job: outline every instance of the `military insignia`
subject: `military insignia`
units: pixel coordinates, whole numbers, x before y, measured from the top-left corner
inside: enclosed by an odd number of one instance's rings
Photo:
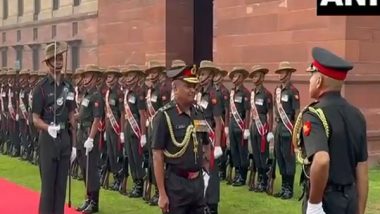
[[[157,95],[153,95],[151,98],[151,102],[157,102]]]
[[[312,129],[311,124],[311,122],[310,121],[306,121],[303,126],[303,133],[305,136],[309,136],[311,131],[311,127]]]
[[[286,102],[288,102],[289,98],[288,95],[285,94],[281,96],[281,101]]]
[[[298,101],[299,97],[298,95],[297,95],[295,95],[295,99],[297,99]]]
[[[242,103],[242,97],[241,96],[237,96],[236,98],[235,96],[234,102],[238,103]]]
[[[212,104],[215,104],[213,105],[217,104],[217,100],[218,99],[214,98],[211,100]]]
[[[116,102],[114,99],[111,99],[109,102],[110,105],[115,106]]]
[[[128,101],[130,103],[134,104],[136,101],[136,97],[134,96],[129,96]]]
[[[61,97],[57,99],[57,104],[58,106],[62,106],[63,104],[63,98]]]
[[[264,100],[262,99],[257,99],[255,102],[256,105],[258,105],[262,106],[264,102]]]
[[[82,100],[82,104],[84,107],[88,107],[89,101],[89,99],[84,99]]]
[[[194,120],[194,127],[196,132],[208,132],[207,122],[204,120]]]
[[[203,109],[207,109],[209,103],[205,100],[201,100],[201,102],[199,104]]]
[[[166,96],[162,96],[162,100],[165,101],[166,101],[167,97],[166,99]]]
[[[74,93],[73,92],[69,92],[67,96],[67,100],[69,100],[73,101],[74,99]]]

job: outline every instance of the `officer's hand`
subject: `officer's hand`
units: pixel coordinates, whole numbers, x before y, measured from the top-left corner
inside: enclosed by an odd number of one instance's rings
[[[216,146],[214,149],[214,158],[217,159],[222,156],[223,152],[220,146]]]
[[[243,136],[246,141],[250,135],[250,133],[248,129],[245,129],[244,132]]]
[[[322,206],[322,202],[321,202],[318,204],[313,204],[309,202],[308,201],[307,211],[306,209],[306,214],[325,214],[325,213]]]
[[[60,126],[56,125],[49,125],[48,128],[48,132],[51,137],[55,139],[56,138],[57,138],[58,131],[60,130]]]
[[[93,141],[94,143],[94,139],[90,138],[89,138],[85,141],[84,146],[86,149],[86,155],[92,150],[94,146]]]
[[[169,201],[168,197],[166,193],[162,194],[159,194],[158,206],[159,206],[163,213],[168,213],[169,211]]]
[[[272,132],[269,132],[267,135],[266,140],[267,138],[267,142],[269,142],[273,140],[274,138],[274,136]]]
[[[120,140],[121,144],[124,144],[125,142],[125,137],[123,132],[121,133],[120,134]]]
[[[227,127],[225,127],[224,130],[225,135],[228,136],[229,132],[229,128]]]
[[[147,142],[146,137],[146,135],[142,135],[140,141],[141,148],[142,147],[144,147],[145,146]]]
[[[77,151],[75,147],[73,147],[72,150],[70,159],[71,165],[73,163],[76,158],[77,154]]]

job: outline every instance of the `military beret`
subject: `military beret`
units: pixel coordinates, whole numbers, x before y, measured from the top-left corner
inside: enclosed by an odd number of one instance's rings
[[[193,84],[199,83],[199,80],[196,73],[196,69],[195,66],[184,66],[184,67],[169,69],[166,74],[168,78],[172,78],[174,80],[178,79],[190,83],[195,83]]]
[[[314,60],[311,66],[306,70],[309,72],[317,71],[327,76],[337,80],[344,80],[346,77],[349,70],[353,69],[353,65],[349,62],[345,60],[331,52],[325,49],[318,47],[314,47],[312,50],[312,56]]]

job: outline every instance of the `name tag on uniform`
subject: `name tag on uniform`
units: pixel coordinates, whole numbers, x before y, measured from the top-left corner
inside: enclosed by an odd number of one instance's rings
[[[236,96],[234,100],[234,102],[238,103],[242,103],[242,99],[243,100],[242,96]]]
[[[207,102],[209,101],[203,100],[202,99],[199,105],[204,109],[207,109],[209,103]]]
[[[61,97],[57,99],[57,104],[58,106],[62,106],[63,104],[63,98]]]
[[[288,102],[289,98],[290,97],[286,94],[284,94],[283,96],[282,94],[281,101],[286,102]]]
[[[262,100],[264,99],[257,99],[255,102],[256,105],[258,105],[262,106],[264,101]]]
[[[20,98],[24,98],[25,96],[23,91],[21,94],[20,92]]]
[[[113,106],[115,106],[116,103],[114,99],[110,99],[109,104]]]
[[[69,100],[73,101],[74,99],[74,93],[73,92],[69,92],[67,96],[67,100]]]
[[[151,102],[157,102],[157,95],[152,95],[151,100]]]
[[[86,98],[82,100],[82,104],[81,105],[85,107],[88,107],[89,103],[89,99],[86,99]]]
[[[136,97],[132,95],[130,97],[129,95],[128,102],[134,104],[135,104],[136,100]]]

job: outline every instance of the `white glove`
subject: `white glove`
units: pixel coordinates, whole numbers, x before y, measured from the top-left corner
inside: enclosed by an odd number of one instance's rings
[[[125,142],[125,137],[123,132],[121,133],[120,134],[120,138],[121,144],[124,144]]]
[[[245,129],[244,132],[243,136],[245,141],[246,140],[247,140],[250,135],[250,133],[248,129]]]
[[[205,171],[203,171],[203,175],[204,187],[204,195],[206,195],[206,193],[210,177],[208,173]]]
[[[142,135],[140,141],[141,148],[142,147],[144,147],[145,146],[147,142],[146,137],[146,135]]]
[[[94,146],[93,141],[94,143],[94,139],[90,138],[89,138],[85,141],[84,146],[86,149],[86,154],[88,154],[92,150]]]
[[[214,149],[214,158],[217,159],[222,156],[223,153],[221,147],[220,146],[216,146]]]
[[[15,119],[17,122],[19,119],[19,114],[16,114]]]
[[[48,132],[51,137],[55,139],[56,138],[57,138],[58,131],[60,130],[60,126],[56,125],[49,125],[48,128]]]
[[[273,140],[274,138],[274,136],[272,132],[269,132],[267,135],[266,140],[267,138],[267,142],[269,142]]]
[[[228,136],[229,130],[229,128],[227,127],[225,127],[224,130],[225,135]]]
[[[73,163],[77,155],[77,151],[75,147],[73,147],[72,150],[70,159],[71,165]]]
[[[103,137],[105,141],[106,139],[106,132],[104,132]]]
[[[309,202],[308,203],[306,214],[325,214],[325,213],[322,206],[322,202],[321,202],[317,204],[313,204]]]

